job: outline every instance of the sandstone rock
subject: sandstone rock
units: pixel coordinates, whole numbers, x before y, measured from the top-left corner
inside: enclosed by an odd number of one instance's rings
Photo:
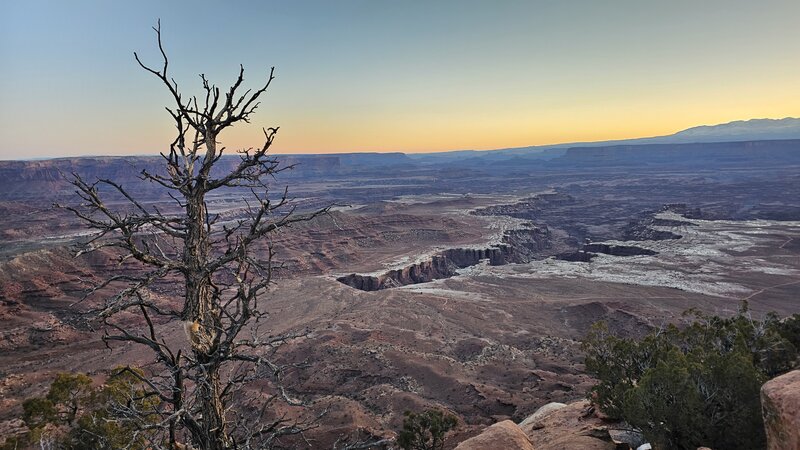
[[[529,426],[535,427],[537,422],[548,414],[554,411],[558,410],[567,406],[566,404],[562,403],[555,402],[551,402],[541,407],[531,415],[522,421],[519,425],[522,429]]]
[[[460,443],[455,450],[485,450],[492,449],[515,450],[534,450],[534,447],[523,431],[513,421],[508,420],[494,424],[484,430],[481,434]]]
[[[520,427],[534,445],[537,450],[614,450],[618,448],[609,435],[607,423],[595,415],[588,401],[584,400],[568,404],[563,407],[553,410],[534,421],[529,421]]]
[[[795,450],[800,449],[800,370],[796,370],[775,378],[764,384],[761,389],[761,400],[769,450]]]

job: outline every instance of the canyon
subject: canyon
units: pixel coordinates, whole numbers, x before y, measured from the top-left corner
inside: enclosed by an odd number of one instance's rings
[[[449,449],[491,424],[509,419],[519,422],[547,403],[582,401],[592,381],[583,371],[580,341],[594,321],[603,320],[619,335],[641,335],[666,323],[684,323],[687,308],[723,315],[732,313],[746,299],[754,315],[800,313],[800,140],[780,140],[725,143],[604,146],[563,149],[545,158],[538,154],[474,155],[445,160],[436,155],[374,154],[277,156],[286,164],[297,164],[272,182],[278,192],[287,184],[299,212],[335,203],[332,213],[276,234],[270,244],[277,253],[276,282],[262,303],[269,334],[302,333],[306,336],[279,348],[279,361],[298,366],[282,380],[290,392],[310,405],[302,411],[286,406],[294,415],[327,412],[309,435],[321,449],[357,437],[391,438],[401,426],[404,411],[437,406],[458,415],[460,425],[446,442]],[[80,158],[0,163],[0,435],[19,430],[20,400],[42,393],[57,371],[84,371],[98,379],[115,365],[133,363],[146,367],[153,357],[141,347],[103,346],[98,333],[81,325],[82,295],[92,283],[124,271],[135,273],[142,269],[110,252],[73,257],[72,245],[91,236],[80,223],[52,203],[73,204],[78,201],[61,173],[117,180],[144,202],[168,210],[171,200],[159,188],[136,178],[141,169],[160,170],[158,157]],[[209,200],[209,211],[224,221],[234,221],[245,209],[241,191],[231,189]],[[151,295],[167,304],[179,305],[182,288],[171,279],[152,287]],[[182,327],[166,322],[155,325],[176,348],[188,348]],[[258,383],[251,388],[254,396],[270,386]],[[265,256],[268,243],[259,243],[255,252]]]

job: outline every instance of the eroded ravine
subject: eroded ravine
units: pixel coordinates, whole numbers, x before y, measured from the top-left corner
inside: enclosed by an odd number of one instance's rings
[[[540,251],[549,245],[549,230],[545,227],[531,227],[520,229],[509,230],[504,233],[501,243],[491,244],[483,248],[453,248],[444,250],[423,261],[408,265],[399,269],[390,270],[378,275],[355,273],[338,277],[339,282],[363,291],[374,291],[414,284],[429,282],[438,279],[448,278],[458,274],[458,270],[473,266],[485,261],[494,266],[510,263],[520,263],[530,261],[534,252]]]
[[[527,263],[534,260],[552,257],[562,260],[576,262],[588,262],[598,254],[627,257],[643,255],[652,256],[659,252],[633,245],[608,244],[600,242],[588,242],[578,245],[577,239],[559,231],[553,232],[544,224],[538,226],[533,223],[520,221],[517,228],[508,229],[504,232],[500,243],[490,244],[482,248],[452,248],[441,251],[424,260],[382,273],[364,274],[351,273],[337,278],[339,282],[354,288],[365,291],[374,291],[430,282],[434,280],[449,278],[459,274],[459,270],[474,266],[485,261],[491,266],[499,266],[511,263]],[[512,211],[507,208],[522,206],[531,208],[530,204],[540,202],[540,197],[550,199],[553,195],[548,194],[543,196],[536,196],[524,202],[472,211],[472,215],[513,216]],[[651,217],[644,221],[632,223],[638,227],[635,231],[651,239],[662,240],[678,239],[680,235],[655,229],[654,219]],[[555,196],[560,201],[564,201],[562,197]]]

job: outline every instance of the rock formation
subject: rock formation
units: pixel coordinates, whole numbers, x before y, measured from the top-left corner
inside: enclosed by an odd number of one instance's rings
[[[508,420],[497,423],[485,429],[478,435],[459,444],[455,450],[476,450],[493,449],[516,450],[524,449],[549,450],[573,449],[580,450],[610,450],[638,448],[646,443],[642,434],[632,430],[624,423],[610,421],[599,415],[586,399],[568,404],[554,402],[544,405],[517,425]]]
[[[431,257],[431,259],[396,270],[392,270],[378,276],[351,274],[337,278],[337,280],[349,286],[366,291],[372,291],[431,281],[437,279],[448,278],[457,274],[457,269],[464,268],[475,265],[484,260],[488,261],[490,265],[501,265],[506,263],[512,253],[511,246],[500,244],[492,247],[482,249],[462,248],[449,249]]]
[[[547,245],[548,234],[547,229],[534,227],[530,229],[510,230],[503,236],[503,243],[495,244],[485,248],[454,248],[445,250],[435,255],[430,259],[407,266],[401,269],[391,270],[379,275],[362,275],[354,273],[336,278],[339,282],[360,290],[373,291],[419,283],[423,283],[438,279],[448,278],[457,274],[457,270],[473,266],[484,260],[494,266],[515,262],[528,262],[531,258],[530,253]]]
[[[616,444],[612,441],[606,424],[596,416],[588,401],[584,400],[568,404],[560,408],[550,408],[549,412],[543,413],[537,412],[522,422],[521,429],[535,445],[536,450],[576,449],[587,450],[611,450],[616,448]]]
[[[408,266],[402,269],[392,270],[378,276],[352,274],[338,278],[337,280],[349,286],[366,291],[372,291],[412,284],[428,282],[436,279],[447,278],[456,274],[457,265],[445,256],[436,255],[429,260]],[[468,251],[468,256],[462,255],[462,262],[467,261],[468,257],[476,258],[480,255]],[[481,259],[474,259],[473,265],[478,263]]]
[[[761,399],[768,444],[768,450],[795,450],[800,449],[800,370],[796,370],[770,380],[761,387]]]
[[[562,253],[555,256],[556,259],[573,262],[590,262],[599,253],[622,257],[643,255],[650,256],[658,254],[656,251],[635,246],[618,245],[601,243],[590,243],[582,246],[581,251]]]
[[[534,450],[534,446],[519,426],[510,420],[506,420],[497,423],[484,430],[481,434],[460,443],[455,449],[458,450],[483,450],[492,449],[515,450]]]
[[[533,414],[529,416],[518,425],[522,428],[533,427],[537,423],[543,418],[550,413],[558,410],[563,408],[567,406],[566,404],[557,402],[551,402],[541,407]]]
[[[622,240],[631,241],[656,240],[667,240],[680,239],[682,236],[671,231],[657,230],[653,228],[654,226],[671,227],[695,226],[693,223],[684,221],[664,219],[659,219],[650,217],[645,219],[637,221],[632,221],[623,232],[622,236]]]

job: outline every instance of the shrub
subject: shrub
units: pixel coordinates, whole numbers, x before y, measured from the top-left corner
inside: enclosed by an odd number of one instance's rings
[[[403,426],[403,430],[399,433],[397,441],[401,448],[407,450],[441,450],[444,445],[444,437],[448,431],[456,427],[457,423],[456,417],[452,415],[443,413],[441,410],[429,409],[421,413],[414,413],[406,410]]]
[[[586,369],[599,381],[591,390],[590,397],[604,413],[614,418],[624,420],[644,433],[646,438],[660,448],[695,449],[700,446],[731,449],[763,448],[765,443],[759,395],[760,386],[768,379],[797,366],[797,332],[800,328],[800,316],[796,315],[781,321],[772,313],[761,321],[752,319],[744,303],[738,314],[728,319],[694,312],[695,321],[684,329],[672,325],[654,332],[639,340],[615,337],[602,322],[594,325],[584,342]]]
[[[148,448],[144,433],[135,433],[143,424],[132,421],[131,416],[139,420],[147,415],[147,411],[152,411],[154,420],[159,400],[147,392],[140,381],[142,370],[129,368],[114,369],[104,385],[97,387],[93,386],[91,378],[81,373],[61,373],[56,376],[45,396],[27,399],[23,403],[23,419],[29,430],[26,434],[6,439],[0,450],[23,448],[46,441],[55,448],[93,450],[122,448],[137,449]],[[137,414],[128,414],[137,410]]]

